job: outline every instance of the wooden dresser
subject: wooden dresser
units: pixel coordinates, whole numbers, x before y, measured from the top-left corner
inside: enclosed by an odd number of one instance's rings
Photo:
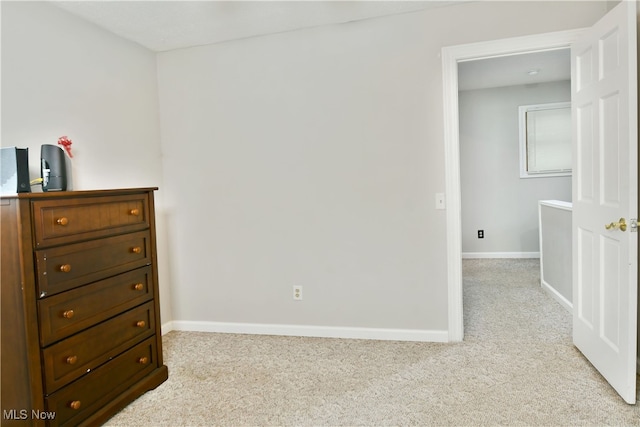
[[[154,188],[114,190],[25,193],[0,199],[1,215],[1,396],[2,426],[9,425],[99,425],[142,394],[167,380],[168,371],[162,360],[154,207]]]

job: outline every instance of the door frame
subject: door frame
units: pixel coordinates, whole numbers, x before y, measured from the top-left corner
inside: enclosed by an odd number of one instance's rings
[[[569,48],[586,29],[570,30],[460,45],[442,48],[443,97],[445,160],[445,188],[447,200],[446,217],[446,224],[448,271],[448,341],[453,342],[462,341],[464,337],[462,274],[461,191],[460,172],[459,119],[458,90],[458,63],[472,60],[485,59],[544,51]]]

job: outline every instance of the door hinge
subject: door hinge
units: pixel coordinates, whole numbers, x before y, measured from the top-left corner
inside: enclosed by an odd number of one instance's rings
[[[630,221],[630,232],[637,232],[638,230],[638,222],[636,218],[631,218]]]

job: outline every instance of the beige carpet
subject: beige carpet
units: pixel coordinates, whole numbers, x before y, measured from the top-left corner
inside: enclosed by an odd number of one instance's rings
[[[461,343],[446,344],[287,337],[181,332],[171,332],[164,337],[165,362],[170,372],[168,381],[140,398],[111,419],[107,426],[329,426],[444,425],[467,426],[494,425],[523,426],[640,425],[640,405],[626,405],[571,344],[571,318],[568,312],[540,289],[538,260],[464,260],[465,341]]]

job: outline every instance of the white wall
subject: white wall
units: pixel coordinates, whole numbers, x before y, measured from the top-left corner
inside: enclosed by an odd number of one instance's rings
[[[477,2],[429,11],[311,29],[163,53],[158,58],[163,152],[165,156],[165,183],[175,288],[173,302],[175,324],[214,330],[236,323],[306,325],[325,327],[384,328],[437,331],[447,330],[447,289],[445,211],[434,210],[434,194],[444,190],[442,87],[440,49],[445,46],[588,26],[604,13],[606,4],[591,2]],[[304,301],[292,301],[292,285],[304,286]]]
[[[572,266],[572,204],[563,201],[548,200],[539,202],[539,219],[541,250],[540,269],[540,278],[541,286],[555,299],[572,313],[573,301]]]
[[[412,49],[398,49],[397,41],[371,45],[371,40],[389,36],[385,29],[363,28],[353,34],[347,25],[161,54],[159,64],[163,149],[174,170],[182,171],[170,183],[175,261],[181,289],[174,299],[175,319],[181,320],[385,328],[446,329],[446,306],[425,307],[425,300],[446,298],[445,275],[437,267],[447,261],[441,247],[428,245],[429,238],[444,240],[444,232],[425,221],[424,217],[444,218],[444,211],[433,212],[433,199],[413,196],[443,191],[431,175],[437,165],[422,141],[427,138],[426,125],[418,115],[425,108],[426,88],[411,84],[421,80],[421,67],[406,64]],[[304,286],[304,301],[292,301],[292,285]]]
[[[554,177],[521,179],[519,167],[519,125],[518,106],[571,100],[570,81],[560,82],[495,88],[460,92],[459,99],[460,123],[460,154],[462,205],[462,252],[474,256],[492,256],[497,253],[503,256],[525,256],[539,252],[538,215],[538,201],[549,199],[571,201],[571,177]],[[485,230],[485,239],[478,239],[477,230]]]
[[[32,179],[39,177],[40,144],[57,144],[58,136],[67,135],[72,141],[72,165],[73,189],[82,190],[150,186],[162,187],[162,177],[155,54],[137,45],[117,37],[44,2],[3,2],[1,6],[1,54],[2,146],[28,147],[30,152],[30,174]],[[162,319],[171,320],[170,298],[166,251],[166,235],[161,191],[156,194]]]

